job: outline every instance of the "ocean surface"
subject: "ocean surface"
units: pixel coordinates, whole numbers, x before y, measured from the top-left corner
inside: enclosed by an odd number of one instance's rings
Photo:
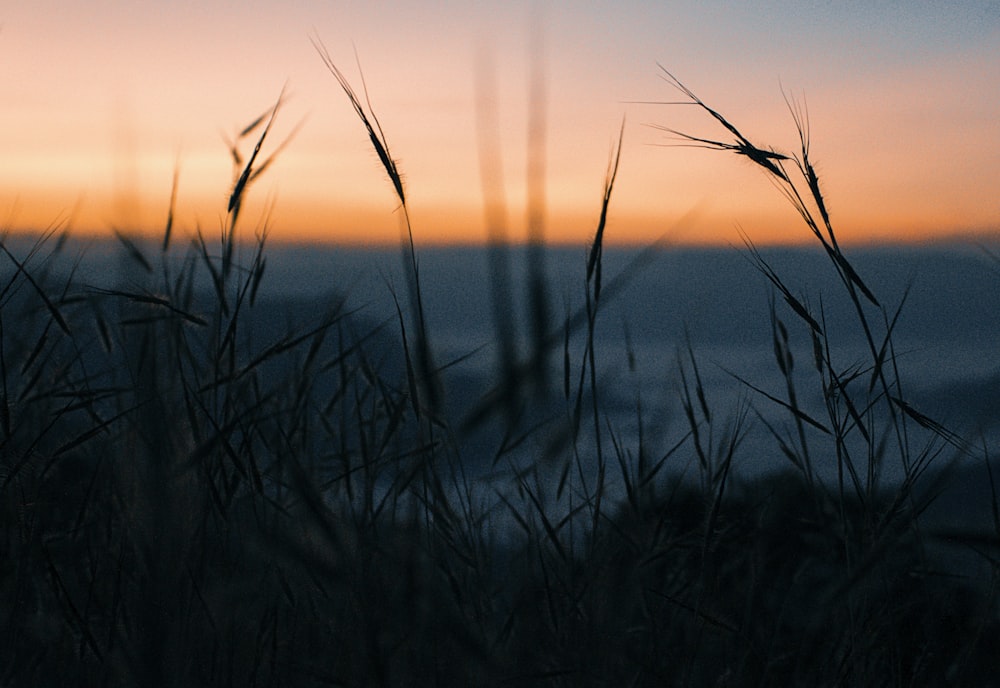
[[[786,330],[794,363],[793,378],[800,406],[824,421],[825,410],[810,332],[744,248],[605,249],[601,263],[602,290],[594,315],[594,357],[602,415],[602,441],[634,455],[641,431],[647,451],[665,451],[689,430],[681,399],[698,379],[714,420],[703,428],[717,451],[739,419],[742,436],[733,469],[748,476],[787,466],[773,434],[795,441],[790,414],[775,399],[788,401],[787,384],[776,361],[772,312]],[[847,256],[880,304],[863,303],[879,347],[891,325],[893,346],[888,357],[899,371],[900,387],[890,391],[974,449],[965,454],[913,423],[915,442],[935,444],[943,462],[955,459],[970,471],[969,483],[982,489],[983,459],[1000,455],[1000,263],[981,245],[955,244],[847,249]],[[470,414],[498,384],[500,330],[524,359],[531,349],[531,277],[524,247],[493,250],[466,247],[418,249],[416,256],[429,340],[436,364],[443,367],[445,401],[453,415]],[[273,246],[266,249],[266,269],[258,295],[261,338],[279,338],[287,325],[306,327],[335,305],[350,311],[358,331],[381,329],[368,347],[398,348],[401,339],[397,303],[413,338],[404,255],[399,249],[364,249],[311,246]],[[822,325],[829,357],[838,371],[869,380],[872,358],[854,306],[831,263],[819,248],[761,249],[760,258]],[[554,344],[546,359],[551,406],[534,410],[542,418],[565,403],[566,359],[573,397],[585,371],[587,294],[594,308],[593,280],[587,285],[587,248],[547,248],[543,265],[548,328]],[[78,281],[98,287],[156,290],[156,278],[136,270],[135,262],[116,244],[71,245],[59,269],[74,267]],[[819,473],[835,464],[821,434],[812,433]],[[467,438],[466,455],[493,451],[484,432]],[[404,376],[400,357],[386,355],[387,375]],[[14,254],[26,256],[30,246],[23,240],[6,241]],[[184,248],[174,249],[169,258],[177,264],[184,259]],[[237,261],[249,262],[251,249],[243,247]],[[153,244],[143,249],[155,257],[158,250]],[[12,274],[9,262],[0,274]]]
[[[622,402],[631,406],[638,392],[654,407],[679,391],[679,364],[693,351],[708,398],[723,409],[747,396],[754,407],[767,408],[768,402],[736,377],[779,397],[784,386],[774,355],[771,308],[786,327],[803,391],[816,388],[810,332],[743,249],[604,250],[602,292],[595,318],[595,346],[600,370]],[[884,323],[894,321],[892,341],[903,387],[896,392],[924,414],[974,441],[1000,430],[1000,265],[989,252],[976,245],[940,245],[916,247],[885,247],[848,250],[849,259],[882,307],[864,302],[878,345],[883,343]],[[497,297],[488,250],[474,248],[441,248],[418,251],[417,260],[430,339],[440,364],[473,354],[460,365],[464,375],[488,379],[496,365],[497,332],[494,301]],[[343,294],[360,317],[383,323],[396,319],[394,292],[405,313],[407,298],[402,256],[398,250],[344,250],[297,247],[273,250],[268,254],[267,293],[309,302],[324,295]],[[828,258],[818,248],[764,249],[760,255],[781,280],[824,326],[835,365],[845,370],[853,364],[870,365],[870,354],[854,307]],[[566,321],[586,307],[587,249],[557,247],[544,254],[550,327],[559,335]],[[510,271],[508,292],[498,298],[510,308],[510,327],[522,353],[529,349],[530,299],[525,248],[511,248],[506,256]],[[580,365],[582,343],[577,335],[571,342],[571,360]],[[561,377],[561,341],[551,361],[557,377]]]

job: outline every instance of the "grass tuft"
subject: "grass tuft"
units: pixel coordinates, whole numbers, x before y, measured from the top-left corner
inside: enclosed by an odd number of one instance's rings
[[[563,317],[509,326],[532,334],[526,355],[516,349],[477,387],[453,373],[479,353],[458,353],[443,367],[434,365],[403,181],[365,91],[361,101],[316,38],[314,46],[361,121],[401,205],[409,313],[388,284],[395,316],[374,324],[337,292],[298,308],[267,289],[268,211],[251,240],[235,236],[240,208],[278,151],[262,152],[285,95],[239,133],[228,152],[236,166],[224,227],[214,241],[195,226],[185,249],[175,223],[176,170],[160,252],[116,231],[123,264],[137,269],[142,284],[89,284],[54,229],[26,249],[0,236],[0,436],[0,685],[351,685],[530,686],[995,685],[1000,665],[994,642],[1000,630],[1000,509],[991,446],[976,447],[923,412],[909,396],[896,344],[906,293],[894,309],[874,297],[840,248],[811,156],[808,112],[786,96],[800,142],[795,156],[756,144],[664,69],[668,82],[732,139],[673,133],[687,143],[744,156],[773,178],[818,242],[838,280],[836,292],[809,296],[745,235],[745,255],[770,293],[767,337],[776,372],[768,378],[733,369],[738,390],[722,399],[694,339],[688,333],[676,354],[678,382],[660,415],[644,386],[604,364],[607,349],[633,373],[642,354],[625,322],[621,341],[608,337],[605,310],[662,247],[648,247],[612,275],[606,241],[625,125],[609,160],[596,230],[579,266],[577,308],[568,297]],[[963,492],[960,511],[943,511],[970,455],[987,501],[978,515]],[[525,318],[551,313],[544,266],[534,253],[524,287],[541,295]],[[511,274],[497,269],[492,287],[502,296],[515,292]],[[525,394],[559,373],[563,394]],[[749,469],[773,456],[788,461],[772,473]],[[844,337],[860,343],[860,360],[836,346]],[[834,303],[855,317],[840,333]],[[247,136],[256,142],[249,156],[238,149]]]

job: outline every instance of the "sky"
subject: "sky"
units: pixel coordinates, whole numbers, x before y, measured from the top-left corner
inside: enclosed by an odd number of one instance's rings
[[[741,230],[757,243],[806,242],[811,237],[781,193],[751,163],[728,154],[682,146],[659,126],[725,141],[726,130],[694,108],[648,102],[678,100],[661,69],[666,68],[758,145],[794,153],[799,143],[785,96],[808,106],[812,149],[838,236],[845,242],[915,241],[1000,231],[1000,2],[963,0],[947,3],[915,1],[619,2],[477,1],[191,0],[11,0],[0,9],[0,226],[15,231],[69,226],[75,233],[162,233],[177,170],[176,232],[217,232],[224,224],[234,173],[230,144],[248,156],[255,140],[235,135],[286,93],[260,155],[266,156],[287,139],[271,166],[250,187],[239,230],[250,237],[266,223],[271,241],[391,244],[400,238],[400,206],[362,125],[312,43],[319,40],[359,94],[363,84],[403,176],[414,237],[419,244],[478,243],[493,235],[519,241],[526,237],[529,149],[543,165],[544,237],[554,243],[588,243],[596,228],[609,160],[624,122],[620,167],[605,234],[608,243],[643,244],[663,238],[678,243],[738,243]],[[545,121],[529,145],[530,102]],[[487,196],[505,210],[487,220]]]

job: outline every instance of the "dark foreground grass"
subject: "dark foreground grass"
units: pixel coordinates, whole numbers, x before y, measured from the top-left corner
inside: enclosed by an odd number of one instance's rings
[[[775,292],[770,318],[782,390],[747,388],[754,403],[715,409],[702,387],[696,350],[681,351],[680,426],[672,436],[645,432],[627,436],[610,421],[595,360],[595,324],[623,274],[602,280],[602,241],[618,160],[610,168],[594,244],[580,267],[586,305],[538,334],[525,361],[509,342],[494,388],[479,390],[480,405],[456,410],[446,403],[448,362],[435,366],[420,295],[417,253],[407,219],[404,246],[410,303],[393,322],[369,326],[334,296],[314,306],[308,319],[279,324],[257,301],[266,270],[266,227],[252,244],[236,242],[241,198],[265,165],[254,166],[279,106],[243,133],[264,127],[248,163],[239,156],[227,223],[218,243],[197,234],[182,257],[170,251],[172,221],[158,250],[120,235],[128,278],[117,288],[95,287],[54,266],[66,263],[64,237],[46,235],[26,255],[7,248],[0,292],[0,614],[0,685],[218,686],[437,685],[929,686],[999,684],[1000,515],[994,489],[992,517],[940,533],[921,516],[935,498],[935,470],[959,456],[993,486],[988,447],[975,449],[906,402],[891,336],[900,311],[880,303],[839,247],[809,155],[806,119],[795,110],[802,146],[797,157],[757,146],[670,76],[683,94],[729,132],[732,142],[686,136],[689,141],[746,156],[775,180],[814,235],[839,276],[847,298],[870,356],[864,363],[835,361],[821,309],[811,309],[747,240],[747,253]],[[773,475],[740,474],[745,428],[764,423],[788,469]],[[402,181],[376,118],[327,59],[365,127],[405,211]],[[823,405],[807,408],[795,366],[809,366]],[[490,456],[469,456],[460,448],[470,432],[492,437]],[[558,372],[538,381],[539,359],[559,361]],[[793,357],[796,341],[806,341],[812,360]]]

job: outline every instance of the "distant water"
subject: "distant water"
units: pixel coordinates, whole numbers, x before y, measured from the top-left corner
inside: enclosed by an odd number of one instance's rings
[[[738,249],[673,249],[640,258],[640,250],[605,250],[603,262],[604,293],[597,317],[597,352],[613,378],[642,386],[650,394],[676,377],[677,355],[689,340],[715,397],[721,401],[742,387],[728,371],[777,393],[769,305],[774,298],[778,317],[787,325],[801,373],[811,371],[812,345],[807,330],[776,294],[765,276]],[[1000,415],[1000,265],[975,246],[950,246],[858,248],[847,253],[891,320],[900,311],[894,329],[895,354],[906,386],[901,392],[929,416],[969,433],[997,430]],[[496,337],[492,313],[492,288],[487,251],[475,248],[442,248],[419,251],[418,260],[429,331],[442,361],[475,351],[474,365],[490,367]],[[273,250],[269,257],[269,290],[307,300],[326,291],[347,290],[349,301],[374,321],[394,318],[393,288],[405,310],[406,296],[400,252],[301,248]],[[822,318],[836,358],[845,366],[866,360],[866,347],[856,315],[828,259],[818,249],[765,249],[763,257],[796,296]],[[545,255],[552,326],[560,328],[565,317],[584,307],[587,256],[584,248],[557,248]],[[520,339],[527,339],[528,310],[525,250],[510,249],[512,293],[508,295]],[[628,348],[632,348],[634,373],[629,372]],[[867,308],[877,322],[882,318],[877,309]],[[614,292],[616,279],[624,286]]]
[[[636,433],[636,407],[639,402],[650,419],[677,432],[685,426],[679,405],[681,361],[691,373],[686,345],[690,341],[709,402],[720,417],[734,416],[742,404],[752,404],[747,470],[774,465],[776,451],[760,420],[787,421],[787,415],[737,377],[776,397],[785,398],[784,384],[774,359],[769,303],[788,329],[796,364],[796,380],[805,405],[820,409],[810,334],[743,251],[735,249],[671,249],[652,254],[630,249],[607,249],[603,256],[603,293],[596,318],[596,351],[606,409],[625,439]],[[902,395],[923,413],[974,441],[1000,448],[1000,264],[975,246],[940,245],[920,247],[886,247],[848,250],[849,259],[882,304],[889,321],[899,313],[894,329],[895,354],[903,382]],[[430,338],[438,364],[461,360],[447,371],[456,405],[474,404],[495,382],[497,338],[488,252],[481,248],[432,248],[418,251],[418,264]],[[408,300],[401,251],[298,246],[269,248],[261,297],[277,305],[274,320],[316,317],[318,305],[343,297],[361,322],[386,323],[386,332],[398,333],[394,292],[405,314]],[[836,364],[845,370],[855,364],[871,364],[856,314],[828,259],[816,248],[762,250],[763,259],[824,324]],[[550,323],[560,334],[565,320],[584,307],[586,290],[586,248],[550,248],[545,257]],[[93,245],[77,268],[80,279],[96,285],[126,284],[139,278],[119,249]],[[525,249],[513,248],[508,251],[511,290],[504,298],[513,317],[514,333],[523,353],[528,347],[528,300]],[[576,334],[570,344],[574,385],[583,356],[583,338]],[[561,339],[549,362],[557,385],[562,381]],[[880,321],[879,310],[867,305],[868,313]],[[8,242],[24,256],[26,246]],[[10,274],[9,262],[0,273]]]

